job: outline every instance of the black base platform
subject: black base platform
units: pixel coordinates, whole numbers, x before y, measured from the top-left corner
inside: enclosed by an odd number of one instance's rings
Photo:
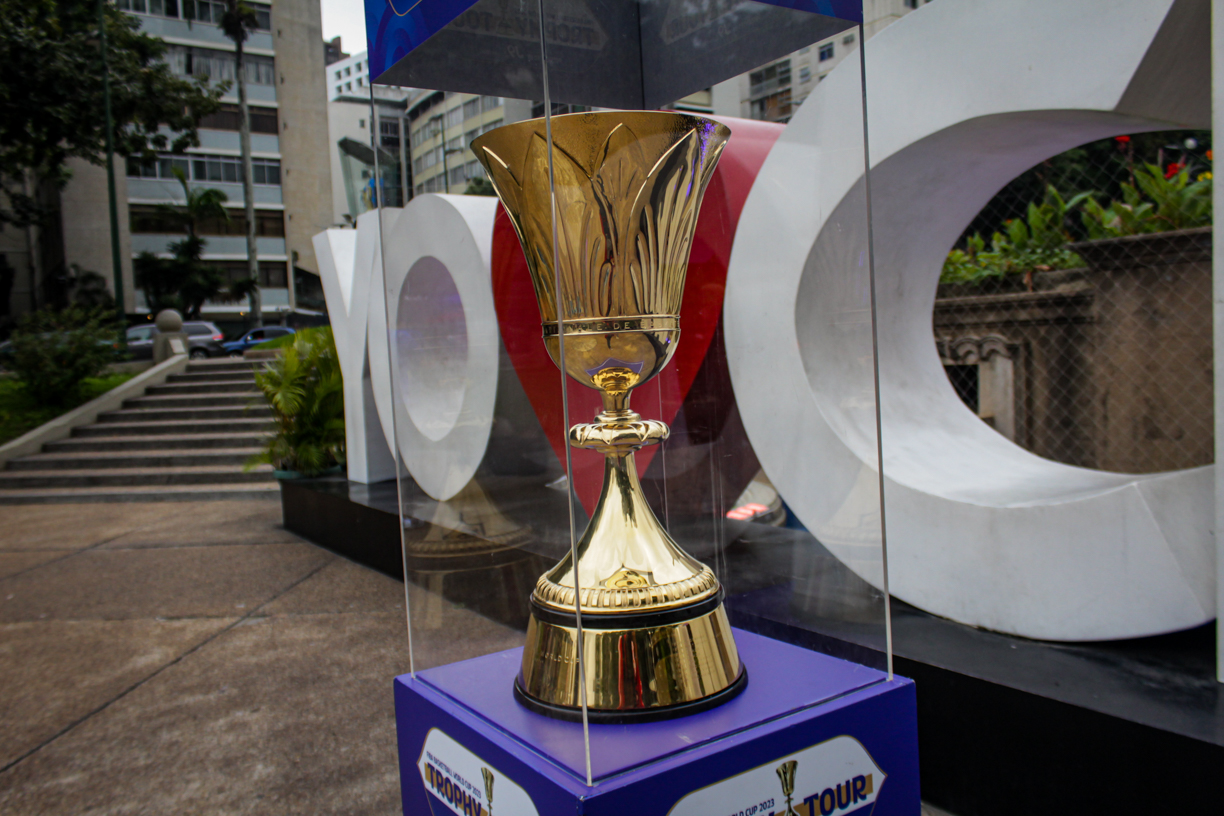
[[[958,625],[893,601],[895,671],[917,681],[922,798],[959,816],[1028,816],[1041,812],[1086,814],[1219,813],[1224,805],[1224,690],[1214,677],[1215,626],[1134,641],[1071,645],[1031,641]],[[883,665],[879,594],[841,565],[808,532],[728,520],[715,531],[705,522],[670,519],[676,539],[724,577],[727,612],[734,626],[878,667]],[[403,580],[407,548],[409,581],[437,574],[439,559],[424,546],[439,514],[428,496],[406,494],[403,549],[395,483],[366,486],[335,478],[281,483],[285,528],[362,564]],[[565,495],[524,478],[481,482],[490,501],[521,534],[493,536],[486,547],[463,546],[444,590],[446,597],[504,624],[525,629],[533,581],[568,550]],[[486,581],[463,579],[495,565],[506,577],[507,597],[490,599]]]

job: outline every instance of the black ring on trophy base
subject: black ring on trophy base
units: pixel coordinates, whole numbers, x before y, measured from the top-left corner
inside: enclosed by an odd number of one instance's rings
[[[721,585],[715,594],[696,603],[668,609],[642,611],[592,612],[584,609],[582,616],[582,626],[583,630],[634,629],[658,627],[693,620],[713,612],[723,603],[725,593]],[[572,610],[563,611],[541,604],[533,594],[530,600],[531,613],[538,621],[569,628],[575,627],[576,617]]]
[[[741,693],[747,687],[748,677],[746,668],[741,664],[740,673],[733,683],[712,695],[693,701],[674,705],[630,710],[600,710],[588,708],[587,722],[597,724],[621,724],[651,722],[677,718],[699,713],[721,705]],[[581,709],[542,702],[529,696],[521,689],[520,681],[517,676],[514,683],[514,696],[519,703],[533,712],[552,718],[570,722],[582,722]]]

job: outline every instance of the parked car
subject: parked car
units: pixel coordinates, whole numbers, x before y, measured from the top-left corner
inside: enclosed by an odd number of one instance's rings
[[[205,321],[184,321],[183,330],[188,336],[188,351],[190,359],[202,359],[224,355],[225,351],[222,345],[225,336],[215,324]],[[151,324],[129,328],[126,335],[128,348],[134,359],[152,359],[154,340],[159,333],[155,325]]]
[[[295,334],[295,329],[282,326],[267,326],[249,330],[239,339],[222,344],[226,352],[232,357],[240,357],[248,349],[263,342],[290,334]]]

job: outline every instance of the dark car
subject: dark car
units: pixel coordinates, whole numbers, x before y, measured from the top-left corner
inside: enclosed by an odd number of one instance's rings
[[[215,324],[205,321],[184,321],[183,330],[188,336],[189,357],[194,360],[225,355],[222,343],[224,336]],[[154,338],[159,334],[157,327],[151,324],[129,328],[127,332],[127,342],[129,351],[134,359],[151,359],[153,355]]]
[[[267,326],[250,330],[237,340],[227,342],[222,344],[226,353],[233,357],[239,357],[248,349],[263,342],[281,337],[288,334],[295,334],[295,329],[282,326]]]

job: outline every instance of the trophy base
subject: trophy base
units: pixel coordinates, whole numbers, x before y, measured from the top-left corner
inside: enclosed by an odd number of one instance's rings
[[[688,606],[649,612],[584,615],[582,637],[585,666],[588,721],[598,723],[639,722],[685,716],[720,705],[741,692],[747,684],[747,674],[739,659],[719,591],[715,596]],[[578,634],[573,618],[533,600],[521,671],[515,682],[515,696],[528,710],[572,722],[582,719],[577,653]]]

